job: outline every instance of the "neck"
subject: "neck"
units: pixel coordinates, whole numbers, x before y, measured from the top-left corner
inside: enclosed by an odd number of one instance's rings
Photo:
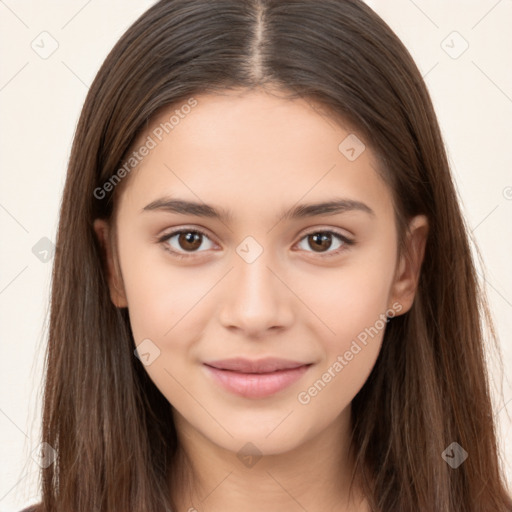
[[[178,511],[203,512],[227,512],[238,511],[251,512],[292,510],[314,512],[353,512],[368,511],[367,504],[353,475],[354,460],[349,449],[350,427],[350,406],[340,414],[337,420],[315,437],[306,441],[292,450],[277,454],[265,454],[245,457],[213,443],[190,425],[181,415],[175,412],[175,421],[180,445],[172,470],[172,494]]]

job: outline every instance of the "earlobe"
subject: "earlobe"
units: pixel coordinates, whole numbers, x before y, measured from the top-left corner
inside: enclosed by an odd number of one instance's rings
[[[428,220],[425,215],[419,215],[411,219],[406,237],[405,250],[400,259],[396,272],[391,294],[391,304],[395,301],[399,302],[402,306],[401,314],[407,313],[412,306],[417,289],[422,266],[429,229]]]
[[[104,261],[104,271],[106,272],[111,300],[116,307],[120,308],[127,307],[127,302],[121,275],[112,248],[111,231],[108,222],[103,219],[96,219],[93,224],[93,227],[102,249]]]

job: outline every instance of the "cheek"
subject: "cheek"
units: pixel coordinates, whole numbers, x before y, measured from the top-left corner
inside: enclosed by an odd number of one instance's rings
[[[121,266],[123,273],[123,280],[129,308],[131,325],[136,343],[145,338],[152,338],[162,347],[180,338],[174,334],[186,328],[190,339],[194,328],[191,321],[204,304],[210,289],[219,277],[206,270],[199,270],[199,267],[180,267],[171,263],[168,256],[163,249],[149,248],[135,251],[135,243],[128,241],[125,245]]]
[[[333,319],[335,335],[341,348],[348,349],[347,342],[357,338],[364,341],[364,332],[376,325],[382,329],[381,320],[388,307],[387,303],[391,281],[389,276],[374,267],[360,272],[355,270],[342,283],[337,303],[337,316]]]
[[[312,394],[322,394],[322,398],[316,401],[316,406],[324,405],[335,409],[349,404],[365,383],[378,357],[386,327],[386,310],[391,306],[388,302],[392,282],[396,256],[392,247],[376,244],[374,250],[367,252],[348,266],[340,270],[338,279],[329,286],[329,298],[323,304],[328,324],[334,332],[323,337],[325,357],[316,376],[316,383],[311,390]]]
[[[322,320],[330,329],[322,328],[322,333],[315,327],[324,355],[315,372],[298,397],[298,402],[312,414],[327,415],[325,421],[332,419],[345,407],[349,404],[365,383],[376,361],[381,348],[384,334],[387,324],[386,320],[387,300],[391,279],[386,275],[382,275],[381,266],[363,271],[354,268],[346,274],[340,272],[340,277],[329,289],[329,296],[318,294],[316,307],[320,308],[323,303]]]
[[[378,251],[378,258],[372,251],[356,253],[337,268],[323,269],[312,274],[302,281],[300,296],[307,297],[306,304],[315,314],[307,316],[316,319],[310,325],[319,333],[317,325],[322,325],[323,338],[329,350],[345,350],[348,344],[362,332],[378,323],[389,307],[388,301],[392,283],[394,266],[393,252]]]
[[[381,347],[383,331],[380,331],[371,341],[365,345],[355,339],[341,350],[332,353],[300,391],[297,396],[297,401],[303,414],[318,418],[326,425],[333,421],[351,402],[366,382],[377,359]]]

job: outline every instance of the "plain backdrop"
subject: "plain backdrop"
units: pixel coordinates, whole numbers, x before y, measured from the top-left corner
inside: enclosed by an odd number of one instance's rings
[[[15,512],[38,499],[38,466],[32,455],[40,442],[42,372],[51,270],[59,206],[73,134],[87,90],[106,55],[128,26],[154,2],[141,0],[51,0],[0,0],[0,167],[1,171],[0,214],[2,248],[0,256],[0,462],[0,512]],[[436,108],[466,220],[484,261],[478,272],[486,287],[503,352],[504,378],[501,382],[495,359],[488,360],[502,453],[506,464],[507,478],[512,482],[512,345],[512,275],[510,268],[512,249],[512,65],[512,0],[447,1],[405,0],[368,0],[368,4],[388,23],[409,49],[426,81]]]

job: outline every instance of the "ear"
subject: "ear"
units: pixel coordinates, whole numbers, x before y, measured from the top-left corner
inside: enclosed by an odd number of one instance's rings
[[[397,301],[402,307],[400,314],[406,313],[412,306],[416,292],[423,260],[429,227],[426,215],[419,215],[412,218],[409,224],[408,232],[406,233],[405,250],[401,257],[396,269],[394,280],[390,295],[392,304]]]
[[[103,252],[103,256],[106,263],[106,267],[107,277],[111,300],[116,307],[121,308],[128,306],[121,274],[117,264],[117,261],[113,252],[113,248],[115,241],[111,239],[112,235],[109,223],[102,219],[96,219],[93,224],[94,230],[102,248]]]

